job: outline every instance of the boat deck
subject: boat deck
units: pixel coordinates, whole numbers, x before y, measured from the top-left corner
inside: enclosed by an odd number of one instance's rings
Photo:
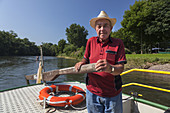
[[[55,112],[59,112],[68,113],[72,112],[77,113],[87,113],[87,111],[86,109],[82,110],[74,110],[73,108],[69,107],[65,108],[57,107],[47,107],[45,110],[40,104],[38,101],[38,99],[39,91],[45,87],[44,85],[35,85],[33,86],[25,87],[11,90],[2,92],[0,94],[0,113],[33,113],[38,113]],[[83,84],[82,85],[83,87]]]
[[[56,113],[60,112],[65,113],[87,113],[87,109],[80,110],[76,110],[71,107],[64,108],[62,107],[51,107],[49,106],[44,109],[42,103],[38,102],[39,91],[43,89],[45,86],[41,84],[39,85],[35,85],[26,87],[18,88],[1,92],[0,93],[0,113],[51,113]],[[137,103],[137,106],[135,105],[133,101],[130,99],[126,100],[123,100],[123,107],[124,113],[139,113],[140,110],[140,113],[145,113],[151,110],[152,111],[154,111],[154,113],[164,113],[164,110],[163,110],[146,105],[141,103]],[[56,83],[59,84],[69,84],[78,86],[85,90],[86,86],[85,84],[81,83],[72,82],[69,82],[65,83]],[[79,105],[75,107],[83,107],[86,105],[85,100]],[[137,107],[137,110],[139,112],[135,112],[132,109],[136,108]],[[123,95],[123,99],[124,99],[130,96]]]

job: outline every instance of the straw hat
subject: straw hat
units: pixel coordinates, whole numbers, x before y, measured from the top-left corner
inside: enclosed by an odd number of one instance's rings
[[[95,30],[95,22],[100,19],[106,19],[110,21],[111,23],[112,28],[114,26],[116,22],[116,18],[110,18],[105,11],[101,11],[99,15],[97,16],[99,17],[94,18],[93,17],[90,21],[91,28],[92,26]]]

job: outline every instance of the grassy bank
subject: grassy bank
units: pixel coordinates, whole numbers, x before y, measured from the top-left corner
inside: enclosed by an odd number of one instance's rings
[[[134,69],[134,68],[143,69],[147,69],[152,66],[155,65],[159,64],[163,64],[170,63],[170,54],[126,54],[127,62],[127,64],[125,66],[125,70]],[[63,56],[56,56],[59,57],[71,59],[76,59],[80,61],[82,59],[80,59],[73,57],[66,56],[62,55]]]
[[[125,70],[136,68],[147,69],[152,66],[155,65],[159,64],[163,64],[170,63],[170,54],[128,54],[126,55],[127,59],[127,63],[128,62],[125,66]]]

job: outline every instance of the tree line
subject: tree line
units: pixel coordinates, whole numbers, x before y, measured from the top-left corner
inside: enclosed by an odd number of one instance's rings
[[[7,32],[9,31],[0,31],[0,56],[16,56],[20,55],[18,56],[24,55],[22,56],[33,55],[38,55],[39,51],[38,45],[37,47],[34,42],[30,42],[28,38],[23,38],[25,39],[18,38],[18,35],[11,30],[12,31]]]
[[[151,52],[151,48],[156,47],[157,47],[158,43],[163,42],[170,42],[170,2],[169,0],[141,0],[134,2],[134,5],[130,6],[130,9],[125,11],[122,22],[121,21],[122,28],[121,28],[117,31],[115,31],[111,33],[111,37],[118,38],[122,39],[124,43],[125,47],[126,53],[149,53]],[[86,36],[87,38],[88,32],[84,26],[80,26],[79,24],[73,23],[67,29],[66,27],[66,32],[67,40],[62,39],[57,43],[59,44],[47,43],[42,43],[43,50],[43,54],[49,56],[68,56],[72,57],[81,58],[83,55],[85,50],[85,46],[87,41]],[[14,31],[0,31],[0,56],[9,55],[39,55],[40,51],[39,46],[35,45],[35,43],[28,40],[28,38],[20,39]]]
[[[170,42],[170,1],[168,0],[138,0],[140,1],[135,1],[135,4],[131,6],[130,5],[130,10],[126,10],[123,16],[123,21],[121,22],[122,28],[112,34],[113,37],[121,38],[123,40],[126,47],[127,48],[131,51],[137,53],[147,53],[151,52],[151,48],[158,47],[158,44],[161,42]]]
[[[66,32],[68,43],[65,42],[67,41],[63,39],[59,40],[58,44],[48,43],[46,43],[42,42],[43,55],[48,56],[58,56],[58,55],[62,56],[66,56],[77,57],[78,58],[82,56],[85,49],[85,47],[87,40],[86,38],[88,34],[88,31],[83,27],[85,26],[81,26],[75,23],[68,28],[66,28]],[[18,36],[15,32],[11,30],[12,31],[0,31],[0,56],[27,56],[29,55],[36,56],[40,55],[40,46],[35,45],[35,42],[30,42],[28,38],[20,39]]]

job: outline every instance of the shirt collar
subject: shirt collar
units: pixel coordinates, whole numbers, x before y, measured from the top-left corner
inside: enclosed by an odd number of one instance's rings
[[[109,34],[109,41],[107,41],[112,43],[113,42]],[[99,37],[97,37],[97,43],[101,43],[99,39]]]

